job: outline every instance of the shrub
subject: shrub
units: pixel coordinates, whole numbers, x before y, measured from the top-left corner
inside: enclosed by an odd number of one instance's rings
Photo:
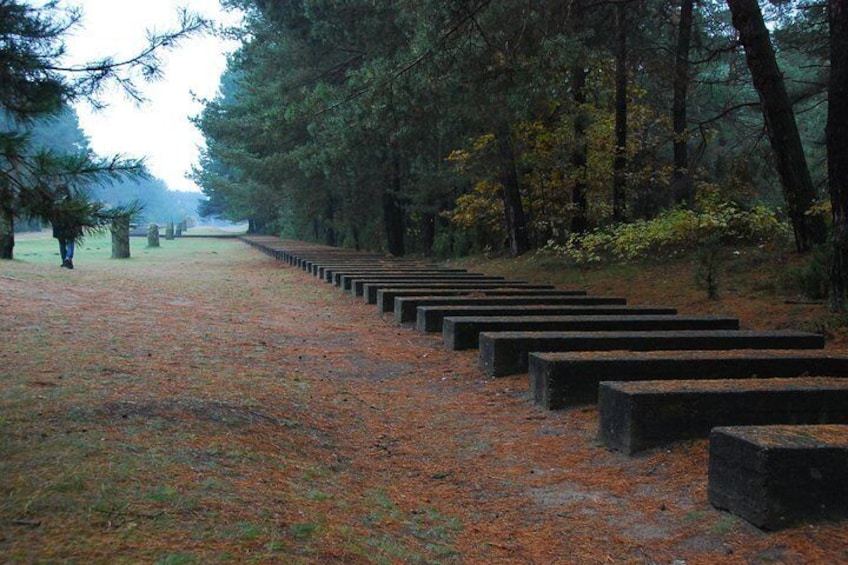
[[[576,265],[586,265],[611,261],[624,262],[643,261],[655,258],[665,259],[683,254],[711,242],[711,246],[722,245],[760,244],[785,240],[792,236],[788,224],[777,217],[773,211],[760,205],[747,211],[732,203],[708,201],[703,203],[700,211],[678,208],[665,211],[654,219],[616,225],[583,235],[573,235],[561,244],[549,242],[547,249],[555,252]]]

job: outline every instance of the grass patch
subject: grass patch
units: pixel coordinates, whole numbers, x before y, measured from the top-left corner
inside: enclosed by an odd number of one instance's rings
[[[315,523],[299,523],[289,526],[289,532],[296,540],[303,541],[309,540],[316,536],[320,529],[319,525]]]
[[[143,269],[153,264],[169,263],[196,259],[199,257],[220,255],[222,260],[226,260],[225,250],[234,247],[243,248],[244,244],[237,240],[199,238],[195,239],[177,238],[173,240],[160,239],[160,248],[148,248],[146,238],[130,237],[130,247],[131,257],[127,259],[112,259],[111,237],[109,233],[88,235],[76,246],[74,262],[77,269],[89,269],[120,265],[124,267],[132,266],[137,269]],[[39,265],[56,265],[56,272],[50,275],[70,277],[74,274],[58,268],[60,264],[58,244],[49,230],[37,233],[17,234],[14,250],[14,257],[17,262]]]
[[[463,530],[462,522],[456,518],[444,515],[431,506],[421,506],[409,511],[404,511],[390,498],[387,492],[381,489],[369,491],[369,502],[373,510],[362,519],[369,529],[381,531],[386,524],[402,524],[401,534],[390,535],[386,533],[374,534],[367,539],[367,544],[379,552],[378,563],[394,563],[399,562],[425,564],[448,561],[460,555],[452,545],[454,537]]]
[[[200,562],[198,560],[195,556],[189,554],[180,553],[178,554],[169,554],[157,560],[155,565],[193,565]]]

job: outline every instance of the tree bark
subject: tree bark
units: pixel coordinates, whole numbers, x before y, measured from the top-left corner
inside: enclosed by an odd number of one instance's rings
[[[571,232],[581,234],[588,231],[588,209],[587,188],[585,179],[588,160],[587,155],[588,151],[587,132],[590,118],[585,108],[586,100],[586,83],[588,74],[585,57],[581,52],[577,57],[572,70],[572,81],[571,88],[575,111],[573,127],[574,145],[571,152],[570,161],[573,176],[572,197],[572,210]],[[573,4],[572,25],[574,32],[578,34],[582,33],[584,25],[582,0],[575,0]]]
[[[672,120],[673,124],[673,165],[674,169],[671,184],[672,193],[677,203],[686,203],[690,208],[694,207],[695,197],[692,187],[688,159],[687,102],[689,79],[689,54],[692,32],[694,0],[681,0],[673,82]]]
[[[15,242],[14,233],[14,215],[10,210],[0,209],[0,259],[5,259],[9,260],[13,259],[13,250]]]
[[[335,202],[331,195],[327,199],[324,215],[324,243],[329,246],[336,246],[338,242],[337,232],[335,228]]]
[[[496,138],[499,160],[499,179],[502,186],[502,199],[504,206],[505,219],[511,256],[518,256],[529,251],[529,240],[527,230],[526,219],[521,200],[521,196],[516,164],[515,154],[510,127],[507,122],[501,121],[498,125]]]
[[[405,226],[404,211],[399,201],[399,196],[401,192],[401,176],[399,164],[395,158],[391,168],[389,188],[384,191],[382,196],[383,212],[388,251],[391,255],[399,257],[405,255]]]
[[[436,228],[436,215],[431,212],[423,212],[421,218],[421,244],[423,254],[428,257],[433,254],[433,247],[435,242]]]
[[[793,110],[759,5],[757,0],[726,0],[732,14],[732,20],[744,48],[748,66],[761,102],[767,132],[775,157],[777,169],[783,189],[789,217],[792,223],[797,248],[799,252],[809,251],[814,244],[821,243],[826,239],[826,230],[822,219],[807,213],[815,201],[816,195],[805,157]]]
[[[833,230],[833,252],[831,272],[831,307],[834,311],[843,312],[848,311],[848,0],[828,0],[828,9],[830,44],[830,75],[826,137],[828,169],[828,183],[832,208]]]
[[[625,222],[626,216],[626,183],[628,123],[627,78],[627,9],[625,0],[620,0],[616,6],[616,58],[615,131],[616,143],[613,162],[613,220],[617,223]]]

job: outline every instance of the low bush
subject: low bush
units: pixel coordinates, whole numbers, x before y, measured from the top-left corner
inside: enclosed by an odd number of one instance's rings
[[[786,222],[777,217],[773,210],[760,206],[746,210],[733,203],[710,201],[702,204],[698,211],[679,208],[668,210],[651,220],[642,220],[631,223],[615,225],[582,235],[573,235],[562,243],[549,242],[545,249],[560,255],[570,263],[580,266],[610,262],[637,262],[655,259],[666,260],[703,247],[708,241],[711,247],[717,245],[750,245],[769,244],[784,245],[791,237],[791,229]]]

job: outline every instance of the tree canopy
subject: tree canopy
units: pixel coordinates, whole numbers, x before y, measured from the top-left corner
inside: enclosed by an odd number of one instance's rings
[[[67,128],[51,136],[34,137],[31,130],[36,123],[61,116],[72,102],[84,100],[96,106],[101,104],[98,96],[106,85],[117,85],[130,97],[143,100],[137,85],[142,81],[159,77],[159,54],[162,49],[174,46],[182,37],[205,30],[208,23],[184,11],[179,29],[162,34],[149,34],[148,45],[135,56],[125,60],[104,59],[77,65],[64,65],[64,37],[80,20],[81,12],[74,8],[62,8],[55,1],[37,5],[17,0],[0,0],[0,112],[3,120],[0,132],[0,258],[12,258],[15,222],[23,218],[49,220],[62,191],[71,190],[75,198],[84,203],[87,190],[92,186],[144,174],[143,161],[122,156],[99,157],[74,133],[64,140],[60,134],[67,133]],[[79,218],[80,225],[87,225],[93,218]],[[79,206],[74,209],[91,210],[89,206]]]
[[[553,242],[559,244],[612,224],[649,219],[676,205],[696,210],[718,199],[746,210],[765,204],[792,225],[800,251],[823,241],[821,206],[826,202],[823,138],[826,108],[827,25],[820,5],[804,1],[787,2],[763,11],[751,3],[773,32],[763,38],[775,55],[771,64],[786,77],[782,111],[758,89],[747,31],[733,16],[737,2],[672,3],[647,0],[544,2],[469,0],[448,3],[432,0],[411,2],[234,0],[227,3],[248,13],[240,50],[231,57],[220,96],[208,102],[198,121],[208,145],[196,178],[210,199],[209,212],[251,221],[256,229],[340,245],[403,252],[446,253],[505,248],[517,254]],[[773,145],[795,121],[795,113],[805,116],[797,127],[794,161],[786,161],[787,147]],[[788,172],[806,175],[800,185]],[[775,122],[774,115],[786,115],[789,121]]]

